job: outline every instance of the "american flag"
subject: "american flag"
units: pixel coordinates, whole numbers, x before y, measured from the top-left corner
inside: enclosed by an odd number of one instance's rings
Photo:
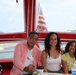
[[[48,30],[47,29],[45,20],[43,14],[41,7],[40,9],[38,18],[38,22],[36,27],[36,31],[38,32],[42,31],[40,32],[47,32]]]

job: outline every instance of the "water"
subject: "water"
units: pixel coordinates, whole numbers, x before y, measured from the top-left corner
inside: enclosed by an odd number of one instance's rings
[[[12,47],[14,48],[8,48],[1,52],[0,53],[0,59],[6,59],[13,58],[14,50],[16,48]]]
[[[12,47],[6,48],[2,51],[0,51],[0,60],[6,59],[10,59],[13,58],[15,47],[16,46]],[[39,45],[41,50],[45,49],[44,48],[44,47],[43,43],[40,43]]]
[[[0,51],[0,60],[3,59],[9,59],[13,58],[14,52],[16,45],[12,46],[14,47],[4,48],[4,50]],[[43,43],[39,43],[40,49],[43,50],[44,50],[44,43],[42,42]],[[65,45],[64,43],[63,45]]]

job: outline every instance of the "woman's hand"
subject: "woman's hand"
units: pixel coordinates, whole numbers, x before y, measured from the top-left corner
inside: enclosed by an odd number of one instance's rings
[[[47,69],[44,69],[44,72],[48,72]]]

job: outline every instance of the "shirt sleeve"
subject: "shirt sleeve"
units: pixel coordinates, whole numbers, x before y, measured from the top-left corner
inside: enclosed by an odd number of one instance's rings
[[[66,61],[67,59],[65,58],[67,58],[66,54],[63,54],[61,57],[62,60]]]
[[[21,58],[22,49],[22,45],[21,44],[17,44],[17,45],[14,52],[14,57],[13,62],[16,67],[17,68],[21,70],[21,72],[24,68],[26,66],[22,63]]]

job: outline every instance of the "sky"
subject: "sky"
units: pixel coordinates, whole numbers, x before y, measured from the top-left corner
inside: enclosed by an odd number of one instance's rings
[[[46,24],[46,26],[49,32],[50,31],[65,32],[72,32],[76,30],[76,0],[38,0],[40,1],[40,5],[42,9]],[[0,34],[1,32],[3,33],[7,33],[11,32],[9,33],[20,32],[24,32],[24,20],[23,5],[23,0],[18,0],[18,3],[16,3],[16,0],[0,0]],[[5,14],[6,13],[8,14]]]
[[[24,17],[23,8],[23,0],[18,0],[18,3],[16,3],[16,0],[0,0],[0,33],[9,33],[20,32],[24,32],[24,18],[23,15]]]
[[[72,32],[76,30],[76,0],[40,0],[40,5],[42,9],[44,15],[45,21],[47,25],[46,25],[48,29],[48,31],[52,31],[63,32]]]

